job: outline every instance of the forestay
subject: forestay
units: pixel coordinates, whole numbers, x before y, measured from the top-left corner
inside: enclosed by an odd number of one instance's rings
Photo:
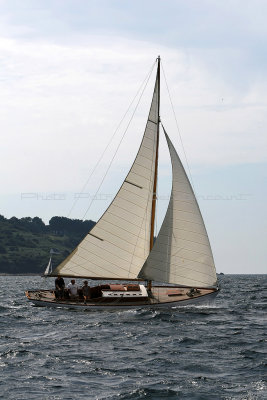
[[[157,128],[159,119],[158,112],[158,74],[157,76],[150,111],[141,145],[135,160],[126,178],[112,203],[94,227],[71,254],[54,270],[53,275],[59,274],[63,276],[86,277],[92,278],[96,277],[115,278],[136,278],[149,253],[149,248],[152,199],[155,170],[155,158],[157,139]]]
[[[140,278],[144,279],[177,284],[194,287],[212,287],[216,286],[217,277],[210,245],[206,230],[199,207],[190,183],[177,153],[168,136],[165,132],[171,158],[173,179],[171,195],[166,215],[154,246],[139,275]]]

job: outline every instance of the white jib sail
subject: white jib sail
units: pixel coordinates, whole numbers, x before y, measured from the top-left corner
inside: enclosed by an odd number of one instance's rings
[[[152,250],[139,275],[139,278],[194,287],[212,287],[216,286],[217,278],[211,249],[208,237],[202,216],[192,188],[185,171],[177,153],[168,136],[165,132],[172,163],[172,173],[173,177],[172,190],[167,212],[156,241]]]
[[[66,275],[76,277],[80,276],[114,278],[136,278],[149,253],[150,229],[153,185],[155,170],[155,158],[157,138],[158,110],[158,77],[156,81],[150,110],[147,123],[141,145],[135,160],[128,174],[119,191],[109,207],[94,227],[71,254],[56,268],[53,274]]]

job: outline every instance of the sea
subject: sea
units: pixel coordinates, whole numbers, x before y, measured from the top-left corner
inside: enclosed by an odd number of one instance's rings
[[[0,399],[24,400],[37,399],[57,400],[88,399],[126,400],[149,399],[186,399],[190,400],[229,399],[267,399],[267,275],[219,275],[221,290],[213,305],[205,306],[188,306],[184,308],[144,309],[140,308],[120,311],[90,311],[40,307],[34,306],[25,298],[24,291],[28,289],[53,287],[53,279],[44,279],[37,276],[0,276],[1,285],[0,298]]]

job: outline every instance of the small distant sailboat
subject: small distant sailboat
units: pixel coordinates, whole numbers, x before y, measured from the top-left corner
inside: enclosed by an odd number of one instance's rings
[[[52,264],[52,255],[50,255],[49,261],[47,266],[44,272],[43,276],[45,277],[49,276],[52,272],[53,267]]]
[[[50,268],[51,258],[47,270],[47,275],[74,278],[83,278],[100,281],[98,285],[91,287],[90,298],[85,305],[81,299],[57,299],[53,291],[46,290],[26,291],[27,298],[36,305],[86,308],[91,309],[116,309],[138,307],[180,306],[211,302],[219,292],[216,272],[211,248],[204,222],[194,193],[181,161],[161,122],[160,115],[160,57],[158,57],[157,74],[151,105],[142,141],[138,153],[128,174],[117,194],[108,208],[92,229],[66,259],[52,272]],[[155,243],[154,238],[159,141],[160,125],[168,145],[172,166],[172,189],[167,211]],[[110,281],[117,281],[113,285]]]
[[[53,270],[52,257],[53,254],[59,254],[59,252],[54,250],[55,249],[50,249],[50,256],[49,261],[45,270],[43,274],[43,277],[47,277],[51,275]]]

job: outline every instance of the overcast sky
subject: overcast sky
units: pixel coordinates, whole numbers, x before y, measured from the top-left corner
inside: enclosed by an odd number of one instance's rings
[[[47,222],[55,215],[96,220],[106,208],[122,182],[136,154],[143,132],[153,88],[154,70],[143,97],[94,204],[85,215],[91,197],[96,191],[123,135],[136,103],[136,99],[84,191],[84,198],[78,201],[70,213],[75,197],[80,192],[157,57],[161,55],[169,89],[179,126],[195,189],[206,224],[213,250],[218,273],[266,273],[266,214],[267,96],[267,50],[267,1],[239,0],[224,1],[214,0],[82,0],[0,0],[0,132],[1,138],[0,213],[7,217],[39,216]],[[160,224],[167,206],[170,186],[170,162],[164,143],[160,161],[162,173],[160,178],[158,224]],[[166,85],[162,76],[162,121],[184,162],[185,158],[170,105]]]

